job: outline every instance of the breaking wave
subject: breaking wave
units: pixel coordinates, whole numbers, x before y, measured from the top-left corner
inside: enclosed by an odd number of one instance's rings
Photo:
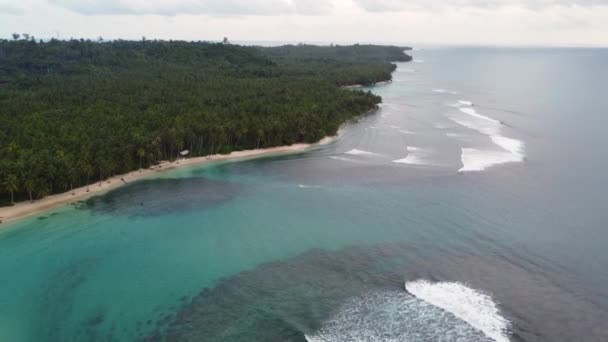
[[[522,162],[525,160],[525,146],[522,141],[515,139],[506,137],[502,135],[503,124],[499,121],[478,113],[475,109],[471,107],[473,103],[469,101],[460,100],[458,104],[453,106],[467,116],[452,116],[451,119],[455,122],[463,126],[488,136],[491,140],[500,149],[490,149],[462,148],[461,159],[463,166],[459,171],[461,172],[472,171],[481,171],[494,165],[507,163]]]
[[[452,138],[463,138],[467,136],[467,135],[459,133],[449,132],[445,134],[447,135],[445,136]]]
[[[359,156],[361,155],[368,156],[380,156],[380,154],[372,152],[357,149],[353,149],[344,153],[346,154],[351,155],[355,155]]]
[[[445,94],[456,95],[459,93],[457,92],[452,90],[440,89],[433,89],[432,91],[436,93]]]
[[[298,187],[304,189],[317,189],[321,188],[321,186],[315,185],[309,185],[299,184]]]
[[[419,147],[408,146],[407,148],[408,154],[405,158],[393,161],[393,163],[403,164],[416,165],[432,165],[431,161],[429,160],[429,156],[432,152],[428,149],[419,148]]]
[[[362,297],[353,298],[339,308],[337,312],[325,322],[317,332],[305,335],[306,339],[311,342],[371,341],[434,341],[488,342],[493,341],[481,331],[461,319],[452,313],[424,300],[415,297],[403,291],[379,291],[369,293]]]
[[[483,332],[488,337],[497,342],[508,342],[509,321],[502,317],[498,308],[490,296],[470,288],[460,283],[446,282],[432,283],[425,280],[418,280],[413,282],[408,282],[404,285],[407,291],[418,298],[435,306],[443,309],[451,313],[469,324],[473,327]]]

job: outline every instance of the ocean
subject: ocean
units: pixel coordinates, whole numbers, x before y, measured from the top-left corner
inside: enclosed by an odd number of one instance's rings
[[[96,198],[16,223],[0,231],[0,341],[543,341],[608,341],[608,216],[607,196],[608,142],[608,49],[484,48],[415,48],[412,63],[399,63],[392,82],[363,89],[383,96],[381,108],[344,125],[336,141],[301,154],[195,167],[172,171],[156,178],[137,182]]]

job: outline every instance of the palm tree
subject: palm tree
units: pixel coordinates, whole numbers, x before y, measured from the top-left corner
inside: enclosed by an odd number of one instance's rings
[[[46,183],[43,178],[41,178],[36,181],[35,188],[36,194],[39,199],[43,198],[49,195],[49,190]]]
[[[25,189],[28,193],[29,194],[30,202],[33,202],[33,196],[32,194],[35,188],[35,184],[34,180],[30,177],[29,177],[24,181]]]
[[[111,177],[113,177],[116,169],[117,165],[115,161],[111,159],[107,159],[106,162],[105,166],[107,175],[108,176],[107,183],[110,184],[111,182]]]
[[[70,167],[68,171],[68,176],[70,184],[70,190],[72,195],[74,196],[75,194],[74,190],[73,185],[74,180],[77,178],[77,171],[75,167]]]
[[[139,168],[140,174],[142,171],[142,161],[146,154],[145,150],[143,148],[139,148],[137,151],[137,154],[139,158]]]
[[[84,166],[84,172],[86,175],[86,181],[87,187],[86,192],[89,192],[90,190],[90,186],[89,181],[90,177],[93,173],[93,167],[88,163],[87,162]]]
[[[11,204],[14,205],[14,194],[18,189],[18,179],[16,175],[12,174],[8,175],[5,181],[5,190],[9,192],[10,192],[11,198]]]

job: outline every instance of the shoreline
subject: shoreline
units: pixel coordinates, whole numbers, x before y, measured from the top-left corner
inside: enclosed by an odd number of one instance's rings
[[[198,157],[171,162],[164,161],[150,168],[132,171],[128,173],[114,176],[103,181],[94,183],[62,193],[48,196],[33,202],[26,201],[17,203],[13,206],[0,208],[0,229],[7,227],[9,223],[14,223],[19,220],[34,216],[76,202],[86,200],[92,197],[101,195],[134,182],[170,171],[187,167],[204,165],[222,161],[235,162],[276,155],[303,153],[315,147],[326,145],[334,141],[337,137],[326,137],[313,144],[300,143],[287,146],[282,146],[251,150],[237,151],[227,155],[218,154],[209,156]]]
[[[346,89],[354,89],[361,88],[378,86],[387,85],[392,83],[392,80],[388,80],[386,81],[382,81],[376,82],[370,85],[358,84],[356,84],[341,86],[341,88]]]

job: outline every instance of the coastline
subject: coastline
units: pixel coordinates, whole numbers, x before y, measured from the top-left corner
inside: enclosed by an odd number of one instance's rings
[[[92,197],[101,195],[136,181],[142,180],[166,172],[187,167],[204,165],[222,161],[229,162],[234,162],[276,155],[303,153],[315,147],[326,145],[334,141],[337,137],[326,137],[316,143],[310,144],[301,143],[287,146],[282,146],[251,150],[237,151],[227,155],[218,154],[204,157],[198,157],[172,162],[166,161],[147,169],[138,170],[108,178],[102,182],[98,182],[62,193],[53,195],[31,202],[26,201],[17,203],[13,206],[0,208],[0,229],[5,228],[10,223],[33,216],[76,202],[86,200]]]
[[[391,81],[393,80],[388,80],[386,81],[382,81],[376,82],[370,85],[356,84],[342,86],[343,89],[355,89],[367,87],[371,87],[378,86],[387,85],[393,82]]]

